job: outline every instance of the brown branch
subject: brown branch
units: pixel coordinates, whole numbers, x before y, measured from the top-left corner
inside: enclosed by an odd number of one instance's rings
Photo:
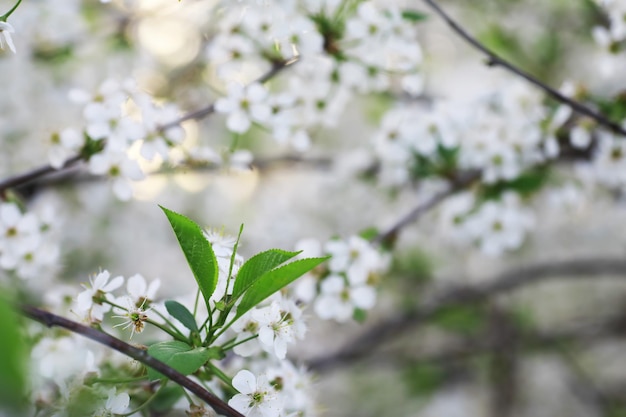
[[[215,108],[214,103],[207,106],[188,113],[177,119],[159,126],[158,131],[163,132],[171,128],[179,125],[183,122],[189,120],[199,120],[215,112]],[[271,69],[253,82],[256,83],[263,83],[271,79],[287,67],[297,62],[298,58],[296,58],[285,61],[274,62]]]
[[[424,202],[419,204],[394,224],[374,237],[371,242],[375,244],[392,245],[401,230],[416,221],[447,198],[470,185],[480,177],[480,173],[475,171],[462,173],[456,178],[452,180],[450,185],[447,189],[437,193],[429,199]]]
[[[67,160],[60,169],[53,168],[49,165],[45,165],[22,174],[15,175],[4,180],[0,181],[0,196],[1,198],[8,189],[23,186],[54,172],[61,174],[65,173],[68,169],[74,166],[84,158],[80,155],[75,155]],[[159,126],[158,131],[162,132],[166,130],[179,125],[186,120],[199,120],[215,112],[214,103],[209,104],[211,105],[190,112],[177,119]],[[287,61],[275,62],[270,70],[254,82],[264,83],[272,78],[289,66],[297,62],[297,58]]]
[[[40,309],[32,306],[25,305],[20,308],[24,315],[49,327],[58,326],[107,346],[154,369],[194,394],[211,406],[219,414],[230,417],[244,417],[243,415],[231,407],[218,397],[206,390],[202,386],[160,361],[149,355],[146,350],[139,349],[121,340],[92,328]]]
[[[488,368],[490,391],[490,416],[495,417],[506,417],[512,415],[517,398],[519,385],[518,381],[519,365],[518,353],[519,345],[519,329],[509,313],[499,308],[494,303],[490,307],[488,323],[488,334],[493,340]]]
[[[561,352],[560,346],[573,343],[584,348],[614,338],[623,338],[626,330],[626,310],[623,310],[600,319],[577,321],[572,324],[562,326],[555,330],[533,330],[523,327],[517,329],[518,337],[515,341],[519,346],[518,350],[541,351],[546,350]],[[414,346],[386,349],[372,355],[372,361],[368,361],[369,365],[376,364],[383,366],[403,367],[411,363],[426,363],[438,365],[452,364],[492,352],[498,343],[497,336],[491,333],[483,334],[474,335],[476,336],[456,338],[446,345],[437,347],[431,351],[421,351]]]
[[[21,196],[27,199],[31,196],[35,194],[41,189],[52,187],[62,186],[68,184],[76,185],[104,181],[104,176],[91,174],[86,172],[79,172],[68,170],[57,175],[51,175],[44,177],[38,178],[28,183],[15,187],[15,190],[19,192]],[[293,154],[286,154],[273,157],[254,159],[250,165],[250,169],[257,169],[262,172],[285,167],[298,165],[307,168],[324,170],[332,166],[332,158],[323,156],[308,158]],[[215,172],[222,168],[220,165],[210,164],[184,164],[179,166],[163,168],[152,172],[146,173],[146,176],[165,176],[181,172],[186,173],[194,172],[207,173]]]
[[[310,369],[321,372],[345,365],[368,355],[385,342],[408,330],[422,325],[445,308],[454,305],[481,301],[493,296],[497,295],[533,284],[560,278],[574,279],[594,276],[626,274],[626,260],[598,258],[600,259],[582,259],[526,266],[506,272],[487,282],[475,285],[456,285],[440,291],[435,295],[409,310],[402,313],[393,315],[379,322],[349,342],[336,352],[306,361]]]
[[[626,136],[626,130],[620,124],[613,122],[602,114],[588,107],[581,103],[566,96],[557,90],[549,86],[530,74],[517,67],[500,57],[490,50],[471,35],[455,21],[440,7],[435,0],[424,0],[425,3],[447,23],[449,27],[468,43],[488,57],[488,64],[491,66],[499,66],[520,77],[542,90],[557,101],[567,105],[572,108],[575,112],[587,116],[612,131]]]
[[[65,161],[64,165],[60,169],[56,169],[49,165],[45,165],[22,174],[7,178],[7,179],[0,181],[0,198],[4,195],[8,189],[25,185],[37,179],[45,176],[51,173],[64,171],[76,165],[83,158],[79,155],[77,155]]]

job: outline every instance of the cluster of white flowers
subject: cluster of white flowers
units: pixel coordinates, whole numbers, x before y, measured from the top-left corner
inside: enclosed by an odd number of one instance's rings
[[[584,180],[590,180],[616,190],[622,190],[626,189],[626,142],[620,137],[605,131],[597,131],[595,134],[597,138],[596,145],[594,149],[591,164],[586,166],[583,165],[579,166],[579,172]]]
[[[285,292],[279,292],[248,312],[236,321],[215,341],[237,353],[238,359],[224,362],[225,371],[236,375],[231,384],[241,393],[230,399],[231,406],[245,414],[272,417],[291,415],[316,415],[311,388],[311,380],[305,369],[297,367],[286,358],[288,347],[304,337],[306,330],[302,307]],[[109,271],[104,270],[90,278],[83,291],[76,296],[70,296],[67,308],[82,321],[90,325],[103,326],[111,318],[115,326],[130,330],[130,337],[141,332],[148,321],[164,326],[173,321],[163,303],[154,300],[161,281],[157,279],[149,283],[139,273],[126,279],[125,290],[120,293],[125,281],[123,276],[112,277]],[[45,338],[33,349],[32,357],[37,376],[33,382],[36,401],[62,408],[84,385],[87,379],[99,375],[111,360],[102,350],[87,349],[76,336],[68,336],[55,339]],[[207,229],[204,234],[211,243],[218,264],[219,274],[216,296],[211,298],[215,308],[212,314],[219,316],[218,302],[232,294],[232,283],[244,259],[237,252],[233,255],[237,239],[222,232]],[[131,399],[128,393],[107,389],[105,385],[89,386],[100,400],[93,412],[94,416],[122,413],[128,409]],[[361,276],[364,272],[353,263],[351,276]],[[202,321],[209,312],[201,308],[195,317]],[[73,349],[80,349],[82,355],[68,355]],[[346,249],[335,248],[339,257],[343,256]],[[229,316],[231,321],[235,313],[234,309]],[[362,264],[367,261],[361,260],[354,263]]]
[[[319,268],[301,278],[294,287],[294,295],[301,301],[308,304],[313,304],[314,310],[318,317],[326,320],[331,319],[344,322],[352,318],[356,310],[370,310],[376,303],[376,287],[380,278],[388,269],[390,262],[389,256],[383,254],[368,241],[358,236],[353,236],[346,240],[332,239],[322,245],[320,241],[313,239],[306,239],[299,242],[296,249],[303,251],[303,256],[316,256],[331,255],[327,269]]]
[[[563,105],[551,109],[543,105],[542,96],[526,84],[514,83],[505,89],[465,102],[439,101],[428,111],[415,106],[394,108],[383,117],[380,128],[373,138],[373,148],[380,167],[378,177],[382,184],[396,187],[429,179],[444,181],[460,172],[479,172],[481,185],[487,188],[496,184],[506,185],[535,169],[560,156],[564,146],[581,154],[590,153],[591,162],[581,162],[579,171],[585,180],[591,180],[610,187],[622,188],[625,184],[623,154],[626,149],[613,134],[600,131],[591,134],[595,125],[586,118],[574,118],[570,107]],[[533,226],[532,216],[514,189],[495,200],[485,200],[467,192],[446,202],[443,211],[444,223],[458,243],[475,242],[486,254],[499,255],[505,251],[519,248],[525,235]],[[565,83],[560,91],[567,96],[576,96],[577,88],[573,83]],[[559,135],[559,129],[566,129],[567,136]]]
[[[384,9],[378,7],[372,2],[361,2],[358,7],[356,15],[347,20],[345,37],[341,45],[348,59],[339,65],[338,69],[340,82],[347,84],[362,93],[387,90],[390,86],[391,80],[390,73],[397,73],[402,74],[401,83],[404,90],[411,94],[420,94],[422,89],[422,80],[418,72],[422,59],[422,51],[416,40],[418,35],[414,25],[408,22],[403,18],[401,10],[396,6],[391,5]]]
[[[287,351],[287,345],[303,339],[306,331],[306,325],[303,319],[301,308],[297,306],[295,302],[279,294],[271,299],[270,305],[260,306],[247,313],[235,323],[232,328],[236,333],[236,343],[242,343],[235,346],[234,352],[245,357],[259,354],[263,350],[273,354],[278,359],[285,359]],[[253,338],[256,334],[259,338]]]
[[[17,204],[9,202],[0,204],[0,268],[5,270],[12,271],[19,277],[25,279],[31,279],[39,277],[47,277],[56,270],[55,265],[59,256],[59,250],[56,240],[52,237],[55,213],[53,209],[49,207],[37,214],[33,212],[22,212]]]
[[[598,26],[594,28],[592,33],[595,40],[599,45],[612,51],[616,52],[622,49],[619,44],[626,40],[626,2],[622,0],[595,0],[606,12],[609,23],[608,27]]]
[[[210,109],[224,116],[227,130],[238,135],[248,133],[256,123],[279,143],[300,151],[310,149],[315,132],[337,125],[350,101],[359,94],[402,91],[413,96],[422,93],[421,52],[413,16],[391,2],[324,0],[224,0],[210,5],[216,23],[211,25],[196,62],[207,67],[202,80],[219,80],[223,94]],[[443,202],[440,221],[453,241],[477,245],[484,253],[495,256],[520,247],[535,222],[521,195],[506,186],[532,169],[558,158],[564,145],[589,154],[590,161],[581,172],[596,183],[623,190],[626,185],[626,144],[610,132],[592,131],[596,126],[574,116],[569,107],[548,108],[543,96],[526,84],[512,83],[506,88],[470,100],[444,99],[425,109],[415,104],[402,104],[386,113],[372,141],[381,184],[399,187],[427,178],[446,181],[461,172],[480,172],[479,190],[503,186],[489,196],[467,190]],[[94,275],[68,307],[82,321],[97,328],[110,318],[132,337],[150,323],[184,339],[187,331],[193,348],[211,339],[218,353],[235,352],[218,364],[233,382],[215,372],[215,392],[222,394],[217,378],[239,392],[228,403],[249,417],[315,416],[316,412],[310,392],[310,376],[287,359],[289,349],[304,338],[307,328],[304,318],[308,306],[321,319],[345,322],[376,305],[378,279],[389,268],[390,258],[363,237],[299,242],[303,257],[333,256],[329,262],[235,319],[237,305],[228,304],[236,277],[245,260],[236,251],[237,239],[209,229],[205,234],[215,253],[218,269],[217,285],[206,307],[197,302],[188,310],[202,326],[181,328],[162,302],[153,302],[161,281],[147,282],[141,275],[112,277],[106,270]],[[49,164],[59,170],[77,154],[86,160],[90,174],[110,177],[115,196],[124,201],[132,197],[131,181],[143,180],[142,162],[178,164],[182,159],[172,148],[182,146],[186,133],[177,121],[186,120],[175,105],[161,105],[131,82],[108,79],[93,93],[74,91],[70,96],[82,106],[82,125],[65,128],[50,136]],[[88,378],[115,367],[103,351],[87,348],[75,335],[40,338],[32,352],[36,403],[66,409],[80,389],[92,389],[93,406],[88,415],[101,416],[127,413],[133,396],[104,384],[90,384]],[[0,203],[0,268],[30,279],[58,264],[58,249],[48,241],[51,213],[23,213],[15,203]],[[79,1],[52,0],[50,21],[72,21],[66,31],[50,29],[49,47],[57,53],[87,29]],[[610,26],[593,30],[596,41],[611,50],[622,46],[626,38],[626,3],[622,0],[597,0],[607,11]],[[185,161],[246,167],[252,154],[242,151],[223,156],[206,146],[183,150]],[[0,48],[15,51],[12,25],[0,21]],[[288,63],[289,68],[269,83],[249,80]],[[121,25],[142,25],[133,20],[133,1],[127,2]],[[576,94],[571,84],[562,89],[567,97]],[[229,325],[223,332],[211,333],[210,326],[218,327]],[[564,144],[560,129],[567,130],[570,142]],[[30,52],[36,52],[41,40],[34,40]],[[127,37],[133,30],[119,29]],[[12,121],[12,112],[1,118]]]
[[[128,200],[133,196],[130,181],[142,180],[144,176],[137,159],[133,159],[128,155],[132,146],[139,143],[141,156],[147,160],[153,160],[158,154],[163,161],[167,161],[170,147],[181,143],[185,133],[179,125],[166,130],[160,129],[160,122],[177,120],[179,112],[176,107],[169,105],[164,107],[156,105],[149,96],[139,91],[133,81],[128,80],[123,83],[110,79],[103,83],[95,94],[77,90],[71,92],[72,99],[84,106],[83,115],[85,122],[84,133],[77,129],[67,128],[51,137],[52,145],[49,152],[49,159],[52,166],[61,169],[67,157],[74,155],[86,145],[86,140],[101,144],[102,149],[89,156],[89,171],[96,175],[108,175],[111,179],[114,193],[121,200]],[[133,105],[136,109],[135,115],[131,110]]]
[[[44,415],[65,415],[63,410],[77,406],[82,401],[87,401],[82,404],[84,415],[91,415],[95,417],[122,414],[128,411],[130,396],[125,392],[118,392],[108,384],[95,384],[86,382],[101,375],[104,369],[123,368],[133,368],[130,361],[119,360],[123,357],[113,355],[103,346],[87,342],[83,337],[72,334],[64,334],[54,336],[46,335],[38,341],[31,352],[31,380],[33,404],[37,404],[47,411]],[[54,310],[70,311],[84,322],[90,325],[101,326],[107,312],[119,313],[113,320],[124,319],[113,327],[122,326],[132,327],[130,334],[141,332],[148,316],[145,312],[153,306],[153,300],[160,284],[158,278],[149,284],[139,273],[126,279],[126,292],[118,296],[113,293],[124,285],[124,278],[120,276],[112,278],[110,273],[105,270],[89,278],[89,283],[77,296],[69,292],[55,295],[51,301],[56,304],[62,299],[66,299],[67,305],[56,305]],[[86,395],[87,400],[81,399],[81,395]],[[58,414],[47,414],[56,410]]]
[[[491,200],[478,204],[475,195],[470,192],[465,192],[445,200],[441,213],[442,227],[454,243],[476,243],[482,252],[491,256],[497,256],[509,250],[518,249],[522,244],[526,235],[534,226],[534,217],[531,211],[523,206],[518,194],[511,192],[506,192],[497,200]]]
[[[234,388],[241,392],[229,401],[229,405],[247,416],[272,417],[291,415],[315,416],[310,377],[305,369],[296,367],[286,358],[288,346],[304,338],[307,329],[302,312],[304,307],[297,305],[296,301],[283,292],[279,292],[245,314],[236,321],[218,340],[231,341],[234,353],[241,357],[241,361],[236,361],[228,367],[237,373],[232,381]],[[231,258],[235,261],[230,276],[235,277],[244,258],[237,253],[233,254],[237,239],[224,233],[208,230],[204,234],[211,243],[216,256],[219,268],[218,288],[215,292],[214,302],[223,296],[231,294],[233,279],[227,281]],[[246,369],[252,369],[256,375]]]
[[[559,147],[554,135],[542,135],[540,123],[549,116],[542,104],[542,96],[526,84],[516,83],[504,90],[483,96],[469,102],[439,102],[429,111],[413,107],[399,107],[391,110],[383,118],[380,129],[373,137],[374,148],[381,165],[380,179],[384,184],[401,185],[424,176],[434,176],[446,174],[446,169],[479,170],[485,183],[514,180],[527,168],[545,161],[558,155]]]
[[[216,110],[227,115],[227,128],[233,132],[244,133],[250,128],[252,122],[260,123],[271,131],[275,141],[305,151],[310,145],[310,131],[319,126],[334,126],[353,93],[367,93],[391,88],[392,74],[400,74],[402,87],[414,95],[421,91],[421,79],[418,73],[422,58],[421,50],[416,41],[415,26],[403,19],[400,9],[393,6],[383,8],[371,1],[361,2],[354,15],[348,17],[344,27],[319,29],[325,25],[330,25],[338,2],[307,1],[302,2],[274,2],[261,4],[228,4],[217,25],[219,31],[208,46],[208,61],[214,65],[218,76],[228,82],[237,82],[249,66],[269,69],[276,61],[297,58],[300,62],[285,76],[286,80],[282,85],[288,87],[278,92],[270,92],[256,83],[244,88],[238,84],[230,84],[225,98],[218,100]]]
[[[318,415],[311,391],[312,385],[310,376],[305,369],[296,367],[290,362],[286,360],[278,364],[258,363],[250,368],[260,370],[253,372],[247,369],[243,369],[236,374],[232,381],[234,387],[239,393],[229,400],[229,405],[248,417],[267,417],[296,416],[308,417]]]
[[[129,394],[101,384],[86,386],[85,381],[99,375],[104,365],[116,365],[107,354],[104,349],[95,345],[85,343],[85,339],[75,335],[65,335],[58,337],[44,337],[35,345],[31,352],[31,384],[33,388],[31,395],[33,404],[37,404],[38,410],[47,416],[64,416],[68,407],[82,410],[83,414],[95,417],[106,417],[127,412],[130,402]]]
[[[97,324],[103,321],[104,314],[112,310],[124,316],[116,316],[127,319],[121,324],[132,328],[132,332],[141,332],[146,319],[145,312],[151,305],[161,282],[157,278],[148,285],[144,277],[139,274],[134,275],[127,279],[126,293],[121,296],[116,296],[112,293],[124,284],[124,276],[117,276],[111,279],[110,273],[105,270],[90,278],[90,285],[83,285],[84,289],[76,298],[72,310],[81,320],[89,324]]]

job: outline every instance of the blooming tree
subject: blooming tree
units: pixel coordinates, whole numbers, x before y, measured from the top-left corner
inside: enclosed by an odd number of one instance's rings
[[[536,345],[586,337],[586,333],[546,335],[524,329],[511,304],[494,299],[498,294],[551,276],[625,272],[624,262],[576,263],[513,272],[493,281],[442,288],[437,280],[393,280],[407,274],[431,274],[405,230],[424,216],[421,230],[444,259],[480,253],[481,265],[516,256],[542,228],[546,211],[567,212],[592,196],[618,202],[626,185],[626,103],[617,83],[598,89],[566,72],[556,88],[504,54],[515,50],[515,43],[498,31],[479,37],[464,28],[438,1],[312,0],[158,0],[57,0],[18,2],[0,11],[0,66],[5,100],[0,100],[0,284],[5,294],[0,301],[0,332],[5,342],[0,351],[1,407],[14,415],[91,416],[213,415],[274,417],[321,415],[315,396],[314,374],[370,356],[379,345],[423,323],[454,330],[444,315],[462,304],[460,334],[476,325],[488,328],[488,338],[464,340],[474,354],[489,351],[493,386],[492,415],[511,415],[518,358],[509,351],[520,349],[525,336]],[[446,35],[460,40],[506,74],[504,80],[484,80],[473,92],[437,94],[432,66],[438,52],[427,43],[436,18],[448,25]],[[590,47],[603,59],[597,76],[623,80],[619,71],[626,34],[626,2],[596,0],[581,11]],[[439,358],[413,358],[404,348],[386,356],[408,363],[406,386],[416,385],[420,395],[444,387],[446,346]],[[377,305],[394,313],[336,350],[306,333],[327,320],[345,326],[377,316]],[[622,415],[626,402],[616,395],[598,406],[605,415]],[[439,408],[438,415],[454,415],[465,407]],[[319,176],[316,183],[300,174],[308,167]],[[417,303],[414,290],[432,295]],[[319,341],[316,356],[302,353],[315,344]],[[619,327],[623,314],[605,327]]]

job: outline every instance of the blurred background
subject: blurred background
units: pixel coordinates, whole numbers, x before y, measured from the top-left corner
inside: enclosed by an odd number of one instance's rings
[[[325,323],[309,312],[309,333],[305,342],[293,350],[293,357],[314,371],[321,416],[519,417],[526,416],[611,417],[626,416],[626,209],[622,193],[583,186],[568,194],[567,189],[543,191],[530,201],[536,225],[519,249],[498,257],[483,255],[477,247],[453,244],[443,231],[437,207],[399,233],[390,270],[380,283],[378,303],[363,323]],[[134,186],[134,200],[117,202],[106,179],[91,177],[80,167],[68,173],[39,180],[15,190],[31,209],[55,208],[61,257],[57,268],[31,285],[39,295],[52,294],[60,283],[75,287],[101,268],[126,276],[137,273],[163,281],[159,297],[181,297],[194,291],[195,284],[158,204],[189,216],[202,224],[234,234],[245,224],[239,252],[245,257],[272,247],[291,249],[303,238],[348,237],[370,227],[387,228],[428,197],[422,188],[411,186],[389,189],[366,175],[373,162],[372,135],[395,100],[460,100],[500,89],[515,80],[511,74],[486,64],[485,58],[462,41],[421,1],[396,1],[399,6],[424,13],[427,19],[418,23],[418,41],[423,51],[424,91],[417,99],[389,93],[354,95],[334,128],[318,128],[312,135],[312,148],[303,154],[276,143],[261,129],[253,129],[239,138],[238,147],[254,153],[253,169],[189,168],[173,169],[158,162],[145,162],[144,168],[156,173]],[[0,54],[0,177],[5,178],[47,163],[47,137],[66,126],[81,126],[81,108],[70,101],[67,93],[75,88],[93,92],[104,79],[134,77],[140,87],[158,99],[190,111],[220,98],[225,89],[205,55],[220,17],[213,1],[136,0],[128,1],[29,0],[11,17],[17,54]],[[626,91],[625,54],[607,52],[592,36],[594,26],[607,26],[607,14],[592,0],[451,0],[438,2],[467,30],[499,55],[557,89],[566,81],[576,82],[592,95],[615,98]],[[221,114],[184,122],[185,146],[207,145],[221,152],[233,143]],[[575,164],[563,165],[556,176],[561,179],[574,176]],[[264,72],[252,67],[241,72],[248,82]],[[2,10],[12,7],[12,1],[0,0]]]

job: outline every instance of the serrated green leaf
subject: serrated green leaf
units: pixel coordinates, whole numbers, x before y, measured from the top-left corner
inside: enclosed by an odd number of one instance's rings
[[[20,333],[19,326],[19,318],[15,312],[4,298],[0,298],[0,340],[3,340],[0,344],[0,409],[19,414],[19,410],[25,406],[26,368],[27,354],[28,350]]]
[[[278,249],[270,249],[254,256],[242,265],[237,275],[234,285],[232,294],[234,299],[238,298],[242,294],[260,277],[264,274],[290,259],[299,254],[301,252],[290,252]]]
[[[166,215],[172,227],[194,276],[203,295],[206,305],[210,310],[209,300],[216,288],[218,276],[218,267],[216,258],[213,249],[199,226],[189,218],[160,206]]]
[[[240,317],[268,297],[286,286],[307,272],[308,272],[329,258],[328,256],[321,258],[308,258],[297,260],[281,267],[272,270],[267,272],[258,278],[248,289],[245,293],[237,309],[236,319]]]
[[[188,329],[192,331],[198,331],[197,324],[193,315],[185,306],[173,300],[165,301],[165,306],[169,314],[177,320],[184,326]]]
[[[426,20],[428,17],[428,15],[424,13],[409,9],[405,9],[401,13],[402,18],[411,22],[420,22]]]
[[[212,353],[209,349],[203,347],[199,348],[195,348],[181,341],[167,341],[154,344],[148,348],[148,353],[155,358],[166,364],[172,368],[185,375],[189,375],[199,369],[210,357]],[[148,367],[148,377],[152,380],[163,378],[162,374]]]

